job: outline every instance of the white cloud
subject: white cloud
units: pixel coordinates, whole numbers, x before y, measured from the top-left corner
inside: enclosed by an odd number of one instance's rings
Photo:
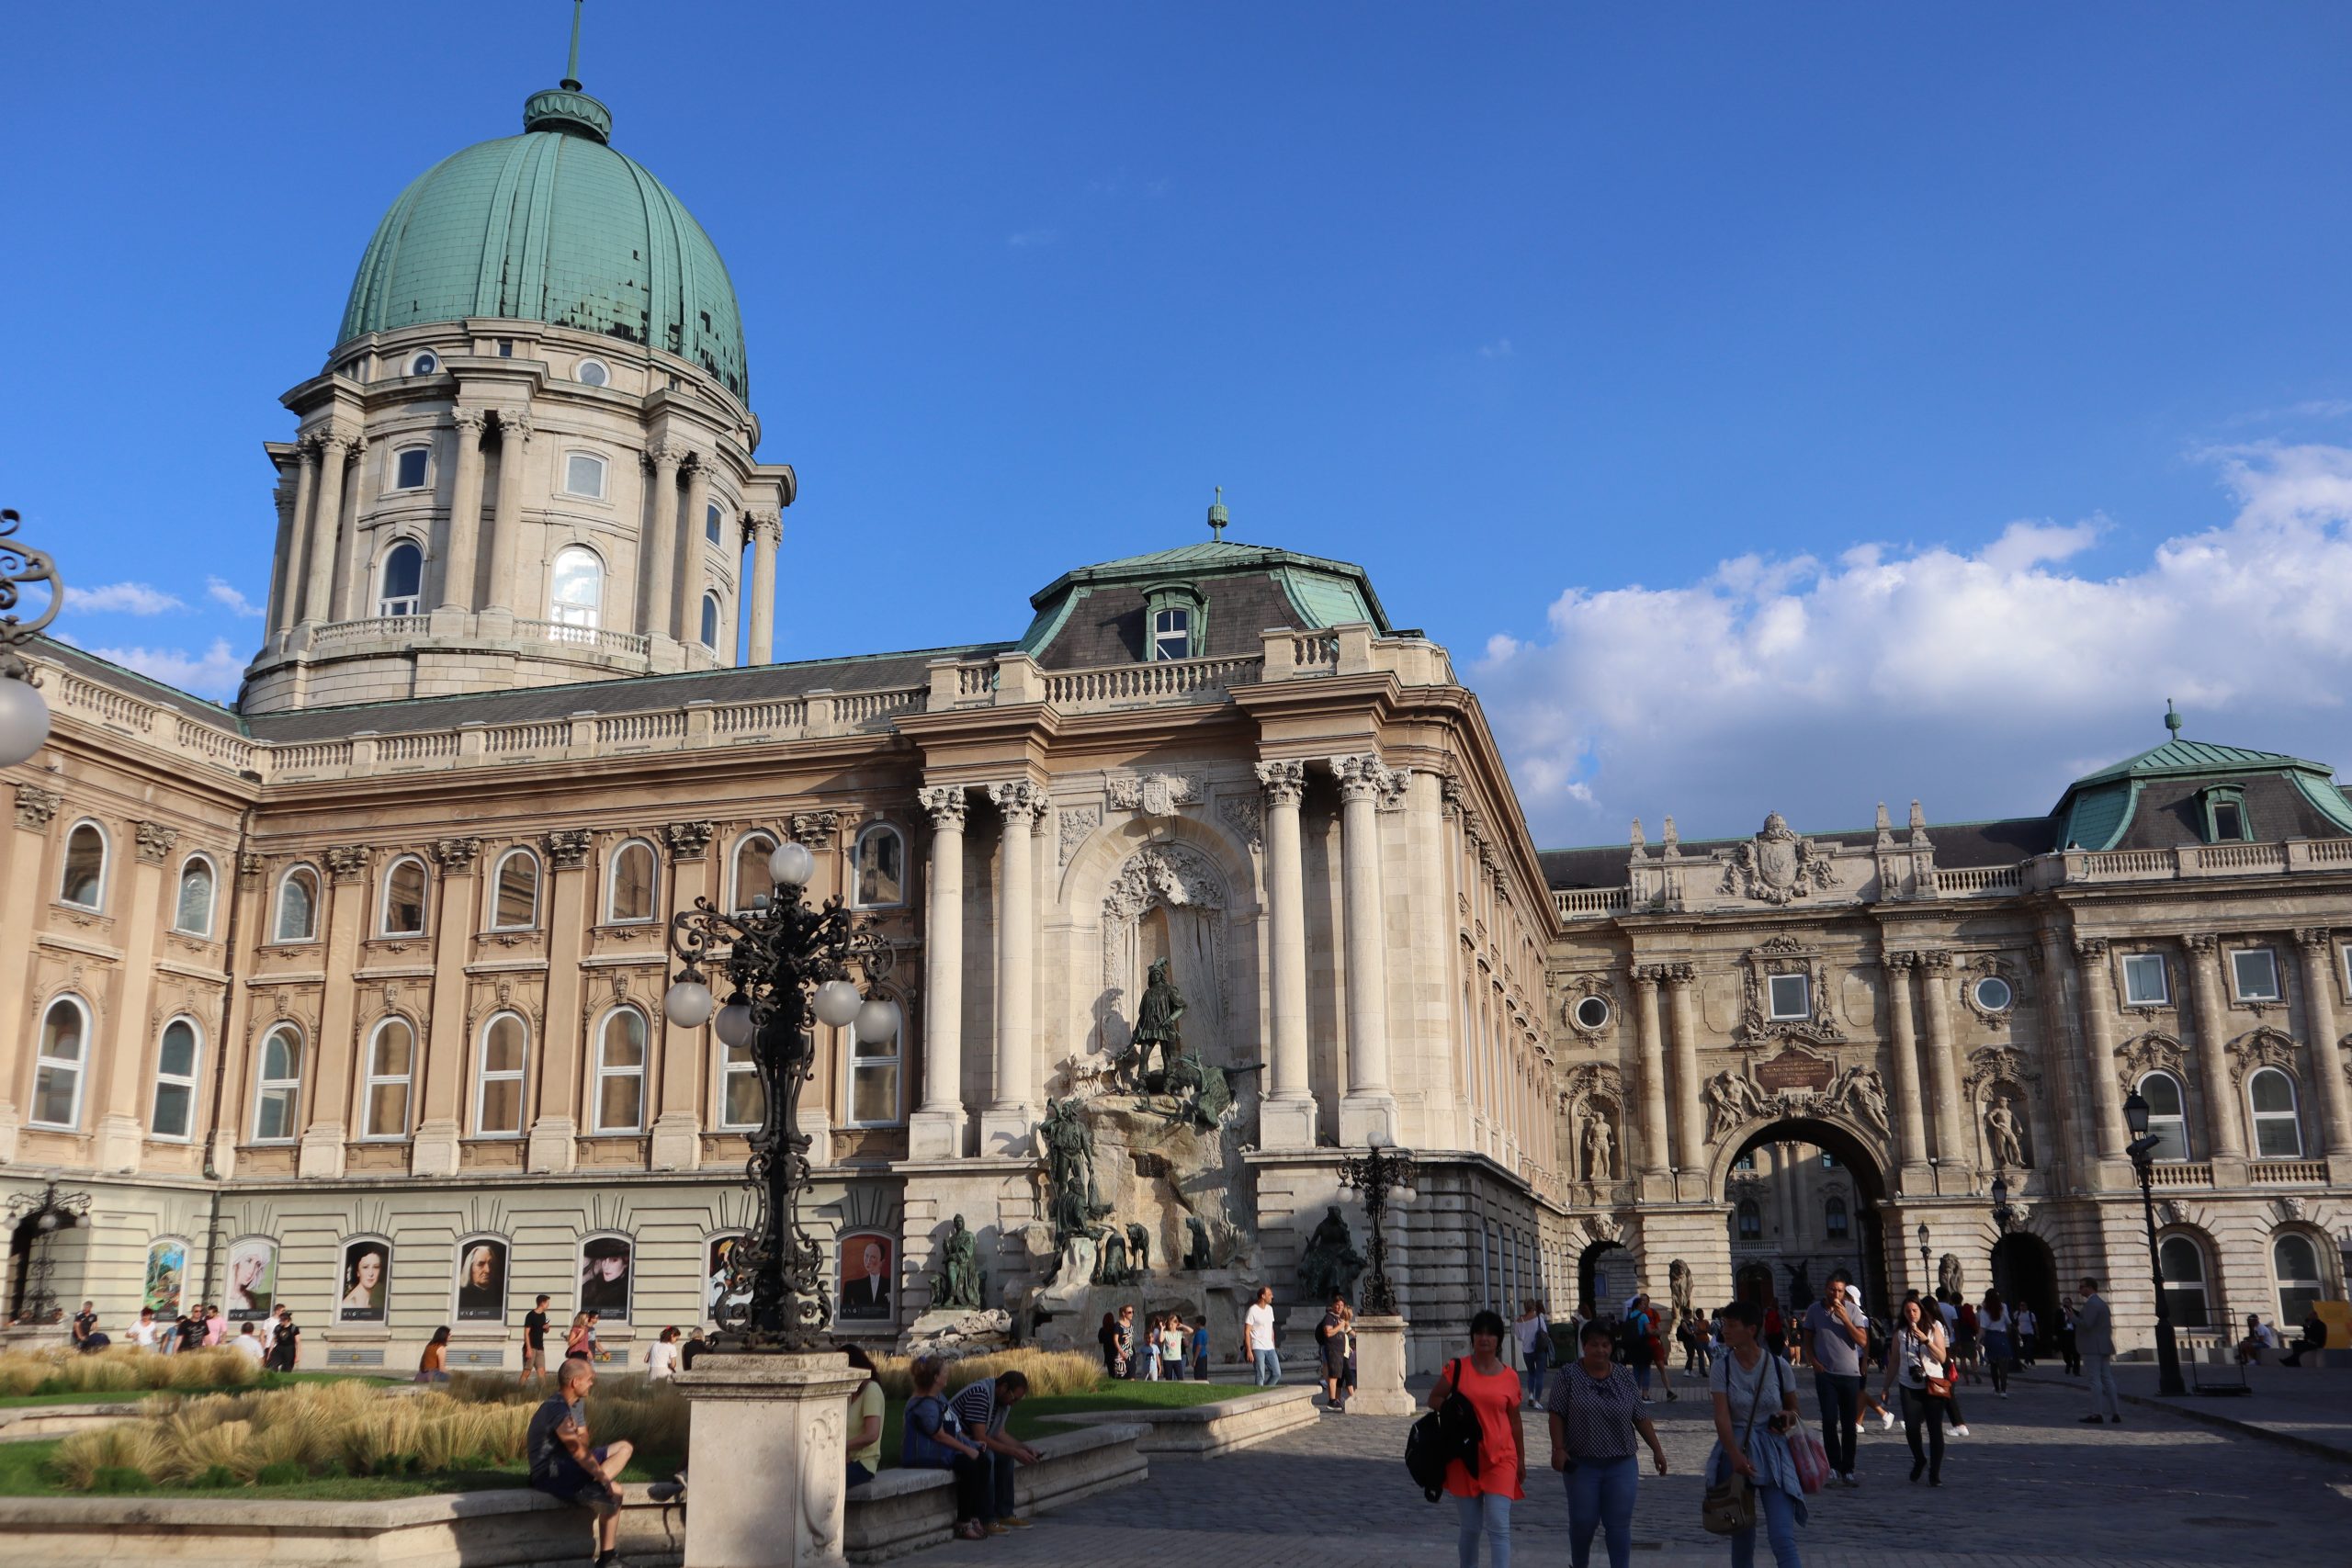
[[[1479,346],[1477,353],[1483,358],[1494,359],[1513,357],[1515,352],[1511,341],[1507,337],[1502,337]]]
[[[253,604],[233,585],[216,576],[207,576],[206,592],[209,599],[226,607],[238,616],[258,618],[265,615],[264,607]]]
[[[2103,517],[2066,525],[2017,521],[1973,552],[1860,544],[1832,562],[1741,557],[1685,587],[1567,590],[1552,604],[1542,641],[1494,637],[1474,671],[1542,843],[1617,842],[1630,817],[1674,813],[1685,837],[1751,832],[1770,808],[1804,829],[1866,826],[1874,803],[1922,797],[1932,820],[2045,812],[2071,777],[2161,741],[2165,699],[2179,698],[2190,736],[2352,764],[2343,699],[2352,682],[2352,448],[2262,446],[2209,451],[2237,506],[2234,517],[2206,531],[2168,539],[2108,578],[2064,568],[2110,527]]]
[[[1058,231],[1052,229],[1038,229],[1014,232],[1007,237],[1006,243],[1008,247],[1017,249],[1039,247],[1051,244],[1058,239]]]
[[[88,649],[94,656],[120,665],[180,690],[201,696],[224,700],[235,697],[244,663],[225,638],[216,638],[200,657],[177,649],[150,649],[143,647]]]
[[[87,589],[66,587],[66,607],[85,612],[119,613],[138,615],[154,615],[187,609],[186,604],[175,596],[141,582],[125,581]]]

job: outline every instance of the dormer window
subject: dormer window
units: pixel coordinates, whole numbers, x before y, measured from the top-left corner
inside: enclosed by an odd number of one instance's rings
[[[1181,660],[1200,656],[1204,649],[1205,605],[1198,591],[1188,584],[1166,583],[1146,589],[1146,644],[1144,655],[1148,661]]]
[[[1154,613],[1152,634],[1152,657],[1154,660],[1183,660],[1191,656],[1191,612],[1184,608],[1170,608]]]
[[[2231,786],[2207,789],[2203,794],[2206,837],[2208,843],[2249,842],[2255,838],[2241,790]]]

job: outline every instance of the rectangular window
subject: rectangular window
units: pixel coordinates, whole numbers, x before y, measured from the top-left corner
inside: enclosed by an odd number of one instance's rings
[[[2237,997],[2240,1000],[2278,1000],[2281,995],[2276,959],[2272,950],[2265,948],[2233,951],[2231,955]]]
[[[730,1129],[757,1128],[764,1118],[764,1098],[751,1046],[724,1046],[722,1078],[722,1125]]]
[[[2165,1005],[2169,999],[2165,963],[2162,953],[2134,953],[2124,955],[2123,962],[2126,1005]]]
[[[605,464],[602,458],[589,454],[574,453],[567,457],[565,486],[566,492],[572,495],[601,499],[605,492]]]
[[[1188,610],[1178,608],[1159,610],[1154,615],[1152,657],[1156,660],[1183,660],[1191,657]]]
[[[400,451],[396,456],[395,488],[401,490],[421,489],[425,485],[427,474],[428,452],[424,447],[413,447]]]
[[[854,1023],[850,1031],[850,1121],[860,1125],[894,1125],[899,1119],[899,1048],[898,1033],[878,1041],[861,1040]]]
[[[1810,1018],[1809,976],[1802,974],[1771,976],[1768,977],[1770,1017],[1774,1020],[1802,1020]]]
[[[2213,835],[2215,841],[2241,841],[2248,839],[2243,806],[2235,800],[2217,799],[2212,804]]]
[[[159,1048],[152,1125],[153,1136],[183,1142],[191,1136],[193,1106],[195,1098],[198,1041],[192,1025],[185,1020],[174,1020],[164,1031]]]

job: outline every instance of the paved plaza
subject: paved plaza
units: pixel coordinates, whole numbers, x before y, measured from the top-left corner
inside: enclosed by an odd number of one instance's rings
[[[1900,1427],[1862,1439],[1862,1488],[1818,1495],[1800,1543],[1811,1566],[1936,1564],[1960,1568],[2055,1568],[2096,1564],[2344,1563],[2352,1540],[2352,1468],[2278,1445],[2133,1406],[2121,1428],[2078,1425],[2085,1400],[2066,1386],[2018,1384],[2007,1401],[1975,1386],[1962,1392],[1973,1436],[1951,1441],[1941,1490],[1907,1483],[1908,1453]],[[1407,1420],[1334,1416],[1250,1450],[1208,1461],[1155,1460],[1148,1483],[1087,1499],[1003,1539],[937,1547],[925,1557],[967,1556],[1006,1568],[1099,1568],[1105,1563],[1182,1564],[1186,1568],[1275,1568],[1306,1562],[1367,1568],[1453,1562],[1453,1506],[1424,1504],[1400,1463]],[[1727,1561],[1728,1546],[1700,1529],[1698,1471],[1713,1438],[1702,1395],[1654,1406],[1674,1472],[1661,1481],[1645,1472],[1634,1528],[1637,1562],[1657,1568]],[[1520,1563],[1566,1562],[1567,1513],[1556,1476],[1533,1474],[1514,1525],[1514,1557]],[[1531,1415],[1530,1446],[1539,1461],[1547,1450]]]

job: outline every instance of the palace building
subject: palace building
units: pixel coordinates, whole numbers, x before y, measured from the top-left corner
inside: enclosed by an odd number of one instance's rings
[[[1391,1223],[1392,1270],[1425,1370],[1477,1306],[1637,1287],[1708,1306],[1741,1289],[1789,1296],[1844,1261],[1878,1300],[1946,1278],[2050,1301],[2085,1272],[2109,1281],[2125,1338],[2145,1345],[2153,1285],[2122,1104],[2136,1090],[2151,1107],[2160,1258],[2177,1320],[2197,1325],[2341,1296],[2352,1224],[2352,807],[2323,764],[2181,738],[2075,783],[2045,818],[1804,831],[1771,815],[1753,838],[1555,851],[1532,843],[1486,716],[1442,647],[1396,624],[1361,568],[1317,555],[1171,526],[1164,548],[1054,575],[999,643],[775,663],[775,556],[797,481],[763,446],[732,283],[711,239],[657,178],[615,148],[609,110],[571,80],[527,99],[522,132],[458,151],[401,192],[369,241],[323,363],[284,396],[266,633],[233,708],[201,701],[52,642],[33,649],[56,720],[49,746],[8,774],[0,880],[0,1196],[84,1192],[87,1217],[53,1234],[18,1225],[5,1265],[11,1315],[90,1296],[115,1330],[148,1302],[296,1311],[311,1364],[401,1367],[445,1323],[461,1364],[504,1365],[533,1295],[605,1312],[608,1347],[706,1318],[723,1251],[752,1220],[741,1170],[764,1104],[749,1058],[663,1016],[670,917],[701,899],[748,908],[788,839],[887,946],[864,979],[903,1020],[888,1039],[824,1028],[800,1115],[820,1167],[808,1214],[831,1252],[842,1331],[891,1342],[928,1303],[931,1258],[959,1215],[972,1226],[991,1306],[1035,1282],[1044,1194],[1035,1133],[1048,1100],[1102,1079],[1159,958],[1185,994],[1185,1043],[1232,1076],[1242,1180],[1219,1218],[1289,1304],[1302,1249],[1331,1205],[1368,1238],[1340,1161],[1374,1143],[1413,1149],[1419,1175]],[[1170,1207],[1151,1213],[1159,1258],[1185,1251]]]

